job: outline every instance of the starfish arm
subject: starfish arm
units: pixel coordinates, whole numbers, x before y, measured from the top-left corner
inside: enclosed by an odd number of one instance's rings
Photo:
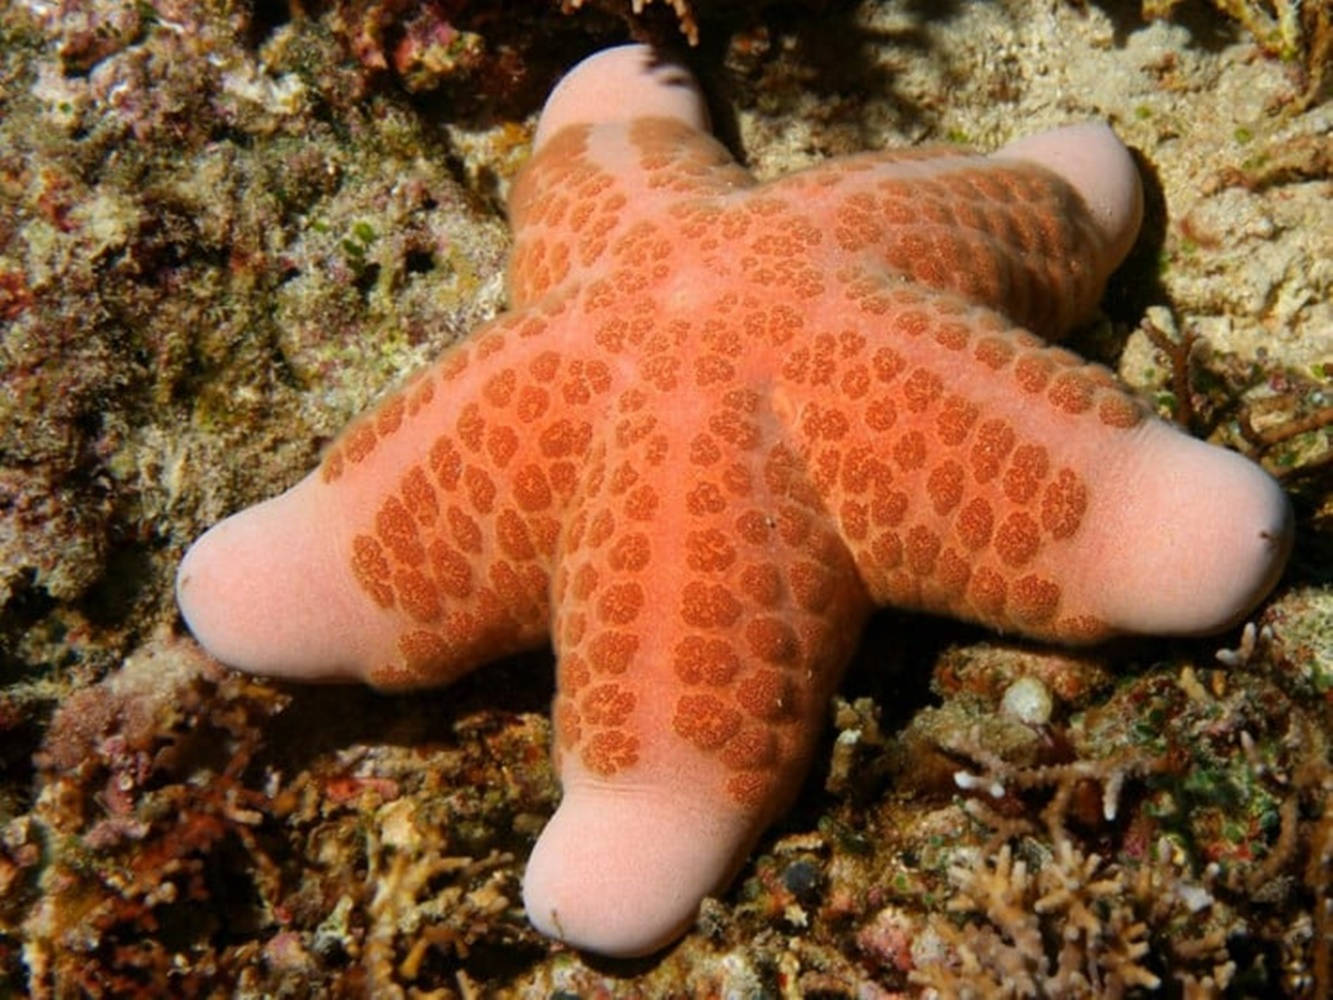
[[[178,599],[186,620],[205,648],[224,662],[242,669],[296,677],[357,677],[386,688],[448,682],[481,662],[544,642],[549,630],[549,578],[562,507],[573,493],[580,459],[591,437],[591,411],[611,374],[602,363],[571,360],[563,305],[549,302],[547,308],[507,314],[452,350],[351,424],[329,448],[319,469],[284,494],[226,519],[203,536],[188,553],[178,573]]]
[[[863,316],[824,359],[789,359],[778,394],[791,434],[875,602],[945,613],[1028,634],[1074,642],[1094,641],[1116,633],[1197,633],[1220,630],[1244,615],[1271,586],[1290,545],[1290,510],[1279,488],[1261,469],[1237,455],[1193,440],[1154,418],[1105,371],[1014,326],[999,315],[940,291],[858,284]]]
[[[755,182],[712,136],[679,120],[662,117],[566,126],[547,142],[515,182],[509,211],[516,238],[510,273],[510,300],[518,308],[566,282],[587,281],[604,273],[611,249],[646,221],[660,216],[668,206],[746,188]],[[660,258],[642,257],[627,262],[634,270],[619,269],[623,280],[644,284],[664,275],[666,265]]]
[[[665,945],[692,920],[702,897],[725,884],[766,825],[789,803],[805,771],[827,704],[869,606],[850,560],[789,449],[764,438],[765,419],[752,397],[710,407],[687,397],[673,409],[652,409],[663,436],[630,448],[595,448],[562,548],[555,588],[555,639],[559,658],[554,750],[565,794],[562,803],[534,849],[524,884],[529,917],[545,932],[604,954],[643,954]],[[712,427],[742,443],[733,453]]]
[[[1109,275],[1125,251],[1104,232],[1077,189],[1057,173],[1041,165],[1016,159],[995,159],[956,149],[895,150],[839,159],[766,185],[763,192],[815,220],[828,237],[829,249],[842,263],[870,274],[893,277],[902,282],[949,291],[1010,316],[1021,326],[1050,339],[1062,335],[1093,312]]]

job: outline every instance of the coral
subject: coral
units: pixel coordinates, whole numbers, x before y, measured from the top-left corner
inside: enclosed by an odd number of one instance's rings
[[[374,371],[400,367],[426,341],[441,342],[487,307],[478,287],[503,254],[503,232],[450,177],[439,146],[432,152],[420,125],[390,98],[367,98],[326,37],[289,26],[276,30],[261,51],[245,45],[256,25],[241,4],[187,7],[110,4],[104,31],[90,29],[83,5],[49,5],[37,16],[15,7],[4,22],[9,73],[0,118],[0,181],[21,210],[0,228],[0,270],[6,333],[0,385],[0,621],[5,658],[36,667],[59,654],[45,636],[59,629],[88,671],[102,670],[168,607],[169,581],[160,570],[178,559],[172,521],[193,508],[208,519],[282,472],[291,456],[314,454],[327,416],[305,411],[299,385],[317,374],[340,407],[353,409],[377,383]],[[195,473],[225,454],[245,455],[249,473],[202,481]],[[379,235],[356,261],[340,246],[359,226]],[[375,341],[373,363],[352,372],[364,355],[341,344]],[[391,289],[399,290],[392,311],[381,299]],[[339,323],[327,323],[335,302]]]
[[[138,652],[111,680],[70,697],[53,718],[37,761],[45,789],[32,817],[49,853],[38,882],[42,895],[22,924],[32,997],[194,994],[212,980],[207,962],[181,973],[172,951],[205,948],[222,927],[244,925],[255,907],[272,908],[280,876],[258,837],[268,798],[240,780],[258,743],[261,720],[282,706],[262,689],[227,675],[188,645],[167,638]],[[224,876],[238,851],[248,858],[254,881],[241,885]],[[176,945],[151,937],[169,926],[184,938]]]
[[[1330,63],[1333,59],[1333,10],[1325,3],[1303,3],[1299,0],[1211,0],[1217,9],[1240,23],[1264,52],[1273,57],[1300,65],[1305,78],[1300,99],[1293,106],[1295,110],[1302,110],[1321,97]],[[1148,18],[1169,17],[1181,0],[1142,0],[1142,14]]]
[[[1008,750],[964,719],[928,730],[948,751],[982,767],[955,771],[953,781],[969,795],[963,810],[991,834],[979,849],[956,847],[947,866],[947,910],[965,921],[935,912],[923,924],[941,951],[914,946],[910,980],[943,996],[1117,996],[1175,978],[1186,995],[1214,995],[1233,981],[1247,961],[1237,949],[1239,927],[1251,935],[1250,947],[1278,954],[1259,979],[1295,994],[1328,980],[1326,947],[1318,936],[1265,920],[1266,907],[1303,897],[1319,907],[1330,886],[1325,856],[1330,757],[1319,714],[1280,693],[1270,644],[1251,627],[1240,651],[1224,651],[1232,672],[1200,675],[1186,665],[1175,679],[1160,669],[1132,680],[1109,698],[1046,728],[1045,757]]]
[[[441,962],[463,962],[479,944],[492,948],[531,939],[518,914],[516,868],[503,831],[522,824],[512,805],[549,809],[550,778],[513,782],[487,770],[486,756],[513,756],[506,739],[539,747],[546,734],[502,725],[471,733],[472,749],[435,756],[370,754],[286,781],[283,762],[262,752],[264,721],[290,710],[291,699],[217,667],[189,643],[160,635],[107,680],[70,698],[53,717],[37,762],[44,792],[31,817],[6,827],[1,874],[11,883],[36,875],[30,912],[3,931],[22,935],[33,997],[198,995],[254,983],[261,959],[279,995],[299,995],[323,982],[332,995],[344,995],[362,975],[380,996],[431,972]],[[488,801],[440,791],[460,784],[468,768],[492,790]],[[43,845],[47,855],[38,874],[33,844]],[[355,956],[360,972],[347,973],[342,964]]]
[[[910,976],[912,982],[925,988],[927,997],[1121,997],[1138,988],[1157,990],[1162,980],[1144,964],[1151,950],[1147,924],[1137,912],[1148,907],[1153,897],[1127,894],[1123,872],[1095,855],[1084,855],[1068,841],[1060,841],[1053,855],[1035,859],[1032,870],[1006,843],[995,857],[952,868],[949,874],[954,891],[948,903],[948,911],[981,917],[959,925],[944,915],[933,916],[927,928],[946,946],[943,958],[919,966]]]

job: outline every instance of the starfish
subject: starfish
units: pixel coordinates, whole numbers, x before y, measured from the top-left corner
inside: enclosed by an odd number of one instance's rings
[[[1088,316],[1138,231],[1142,193],[1130,155],[1105,125],[1084,123],[1018,141],[987,157],[950,148],[855,155],[760,185],[711,137],[702,96],[688,73],[641,46],[622,46],[586,59],[555,88],[538,123],[532,158],[511,192],[510,307],[348,426],[313,473],[285,493],[224,520],[196,541],[179,568],[178,601],[192,633],[219,660],[245,670],[300,679],[356,677],[387,690],[448,683],[489,660],[551,642],[558,658],[552,747],[564,797],[528,860],[523,900],[540,931],[605,955],[649,954],[684,932],[704,895],[726,885],[762,831],[789,803],[808,764],[832,694],[868,614],[878,605],[927,610],[1061,643],[1087,643],[1123,633],[1203,634],[1233,625],[1270,590],[1291,546],[1291,510],[1275,482],[1245,458],[1187,437],[1155,418],[1107,372],[1047,342]]]

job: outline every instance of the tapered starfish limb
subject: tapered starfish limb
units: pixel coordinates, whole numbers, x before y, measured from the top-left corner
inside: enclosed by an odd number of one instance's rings
[[[524,888],[528,913],[539,928],[577,944],[620,953],[640,953],[658,947],[690,919],[701,896],[727,880],[760,831],[788,805],[802,778],[830,696],[870,606],[849,554],[798,459],[780,442],[778,422],[756,393],[740,392],[715,404],[671,409],[669,394],[646,395],[644,433],[635,444],[611,441],[593,447],[585,487],[573,506],[555,587],[559,693],[554,707],[555,753],[565,797],[530,860]],[[644,897],[660,901],[650,909],[637,905]],[[736,446],[724,452],[722,434]]]

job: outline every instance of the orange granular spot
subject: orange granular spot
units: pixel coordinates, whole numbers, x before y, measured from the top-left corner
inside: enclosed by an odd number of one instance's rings
[[[1035,496],[1049,469],[1049,456],[1045,446],[1026,444],[1020,446],[1014,451],[1009,468],[1005,472],[1003,483],[1005,495],[1016,504],[1025,504]]]
[[[553,725],[557,744],[561,749],[570,750],[576,747],[581,737],[582,732],[578,713],[571,700],[567,697],[558,697],[553,706]]]
[[[607,587],[598,599],[598,613],[600,620],[608,624],[621,625],[629,624],[637,618],[644,604],[645,596],[641,586],[634,582],[622,582]]]
[[[341,450],[334,446],[325,456],[321,468],[321,478],[326,483],[331,483],[340,478],[344,470],[344,458]]]
[[[746,643],[751,653],[762,661],[775,664],[788,665],[795,663],[799,659],[801,651],[800,642],[793,628],[782,619],[769,616],[764,616],[753,619],[747,623],[745,630]]]
[[[743,608],[729,588],[722,585],[693,581],[686,584],[682,591],[680,610],[682,620],[688,625],[700,628],[725,628],[737,623]]]
[[[1004,577],[989,567],[983,566],[973,571],[968,590],[968,596],[978,611],[985,616],[996,618],[1004,611],[1007,599],[1007,586]]]
[[[627,496],[624,508],[627,516],[633,520],[642,521],[651,521],[655,516],[660,503],[659,496],[656,490],[650,486],[646,484],[635,487]]]
[[[494,481],[485,471],[476,466],[469,466],[464,470],[463,481],[473,508],[479,513],[486,514],[491,512],[497,491]]]
[[[990,336],[979,339],[972,353],[978,360],[991,369],[997,371],[1011,362],[1015,353],[1014,347],[1008,341],[997,337]]]
[[[995,533],[994,546],[1001,559],[1006,565],[1016,568],[1023,566],[1035,556],[1040,544],[1040,533],[1036,521],[1026,513],[1016,512],[1006,517],[999,525]]]
[[[384,500],[375,518],[376,534],[379,540],[397,560],[410,566],[418,565],[425,560],[425,552],[418,535],[416,524],[407,508],[396,495],[391,495]]]
[[[426,624],[436,621],[441,616],[440,594],[434,583],[419,571],[412,569],[401,569],[394,574],[394,583],[396,591],[404,609],[417,621]]]
[[[730,643],[718,638],[690,635],[682,639],[675,648],[674,664],[677,677],[686,684],[697,685],[721,686],[730,682],[740,668],[740,660]]]
[[[428,463],[441,489],[451,492],[457,487],[463,468],[461,455],[448,437],[442,435],[433,442],[428,457]]]
[[[358,464],[370,455],[377,442],[376,434],[367,421],[353,426],[346,434],[343,445],[343,450],[348,462]]]
[[[960,503],[964,492],[965,471],[960,463],[952,460],[945,460],[933,469],[927,479],[926,488],[935,512],[940,515],[946,515]]]
[[[629,667],[640,645],[640,637],[635,633],[611,630],[598,633],[587,646],[587,653],[588,662],[593,671],[601,674],[616,675],[624,673]]]
[[[431,541],[428,552],[432,574],[440,589],[448,596],[460,600],[468,598],[472,593],[473,583],[471,563],[460,553],[441,539]]]
[[[808,561],[794,563],[787,571],[787,581],[797,605],[804,610],[811,613],[819,613],[826,609],[834,596],[835,582],[833,574],[825,568]]]
[[[585,692],[581,698],[579,704],[583,721],[588,725],[616,727],[623,725],[634,710],[636,700],[633,693],[614,683],[598,684]]]
[[[587,769],[602,777],[609,777],[634,765],[638,760],[639,742],[636,738],[620,729],[611,729],[593,733],[584,745],[581,755],[581,760]]]
[[[446,514],[450,535],[459,548],[466,552],[477,553],[481,552],[482,537],[481,530],[476,520],[463,511],[457,505],[451,505]]]
[[[740,583],[742,591],[755,603],[763,607],[773,607],[780,601],[783,592],[781,576],[778,567],[771,563],[747,565],[741,572]]]
[[[941,544],[941,539],[936,533],[921,525],[915,525],[908,531],[906,548],[907,562],[910,569],[919,576],[926,576],[933,572]]]
[[[1050,378],[1054,365],[1048,358],[1040,354],[1029,354],[1020,358],[1014,368],[1015,379],[1023,390],[1029,393],[1037,393],[1043,390]]]
[[[735,547],[725,533],[715,528],[687,532],[685,537],[686,565],[695,572],[719,572],[727,569],[734,561],[736,557]]]
[[[486,441],[487,452],[495,466],[501,469],[505,468],[519,447],[519,438],[513,428],[506,425],[493,425],[490,428]]]
[[[403,478],[400,490],[405,507],[411,516],[422,526],[431,527],[439,517],[439,504],[437,495],[420,466],[412,466]]]
[[[924,435],[919,431],[912,430],[903,435],[894,445],[892,451],[893,457],[899,468],[905,472],[913,471],[921,468],[925,462],[928,450],[928,445]]]
[[[1110,626],[1104,621],[1092,615],[1081,615],[1060,619],[1056,625],[1056,631],[1060,638],[1071,643],[1090,643],[1100,641],[1112,634]]]
[[[1119,392],[1105,394],[1098,408],[1098,418],[1105,425],[1121,429],[1129,429],[1138,425],[1145,417],[1145,412],[1142,406],[1129,397]]]
[[[398,430],[405,414],[406,406],[405,402],[401,395],[395,395],[390,397],[381,404],[375,415],[375,425],[379,436],[388,436]]]
[[[1088,501],[1087,491],[1080,478],[1070,469],[1062,468],[1044,490],[1041,505],[1042,526],[1056,539],[1064,539],[1073,535],[1081,525]]]
[[[990,503],[979,497],[969,501],[959,512],[955,525],[959,537],[968,548],[974,551],[984,548],[990,541],[994,523],[994,515]]]
[[[1019,621],[1030,626],[1040,625],[1050,621],[1056,614],[1061,596],[1059,586],[1052,581],[1035,575],[1027,575],[1015,581],[1011,589],[1011,611]]]
[[[570,592],[573,599],[579,602],[584,602],[595,592],[600,581],[600,575],[596,567],[590,563],[584,563],[574,572],[570,586]]]
[[[946,396],[936,417],[936,429],[938,437],[943,444],[951,446],[959,445],[966,439],[979,415],[979,407],[957,396]]]
[[[677,701],[676,710],[673,716],[673,727],[676,733],[699,749],[705,751],[714,751],[720,748],[741,728],[742,716],[738,710],[727,705],[719,698],[711,694],[683,694]]]
[[[916,413],[922,412],[937,400],[944,390],[943,381],[935,372],[919,368],[909,374],[902,387],[903,397],[906,401],[909,410]]]
[[[773,669],[759,669],[746,674],[736,685],[735,697],[737,704],[751,716],[761,721],[771,723],[794,716],[796,709],[796,694],[793,684],[785,674]]]
[[[767,725],[743,723],[740,731],[733,736],[722,749],[719,757],[727,767],[734,770],[754,770],[770,766],[776,761],[778,754],[777,739],[771,727]]]
[[[426,674],[438,667],[449,657],[450,645],[447,639],[438,633],[424,630],[414,630],[401,635],[398,641],[398,648],[408,671],[419,676]]]
[[[351,563],[354,576],[362,587],[381,608],[390,609],[394,604],[394,595],[391,583],[391,571],[389,563],[379,543],[372,537],[365,535],[357,535],[353,541],[353,551]]]
[[[552,491],[546,475],[540,466],[530,463],[516,470],[513,481],[514,497],[521,509],[529,513],[547,510],[552,505]]]
[[[532,424],[546,414],[550,405],[550,394],[543,388],[528,385],[522,388],[519,393],[515,409],[516,416],[523,424]]]
[[[935,577],[941,596],[950,601],[958,600],[964,592],[971,575],[971,564],[950,547],[941,552],[936,564]]]
[[[888,347],[882,347],[877,350],[872,358],[872,364],[877,379],[885,383],[892,382],[906,367],[906,361],[899,353]]]
[[[738,805],[748,808],[759,809],[767,800],[771,779],[764,771],[748,771],[729,778],[726,784],[727,793]]]
[[[496,521],[496,536],[501,550],[512,559],[523,561],[532,559],[536,553],[526,522],[511,508],[505,507],[498,515]]]
[[[630,533],[621,536],[612,546],[607,555],[608,565],[617,572],[639,572],[645,569],[651,558],[651,546],[647,535],[640,533]]]
[[[1066,371],[1057,376],[1047,395],[1050,402],[1063,411],[1072,415],[1083,413],[1091,407],[1095,391],[1095,387],[1091,381],[1080,373]]]

